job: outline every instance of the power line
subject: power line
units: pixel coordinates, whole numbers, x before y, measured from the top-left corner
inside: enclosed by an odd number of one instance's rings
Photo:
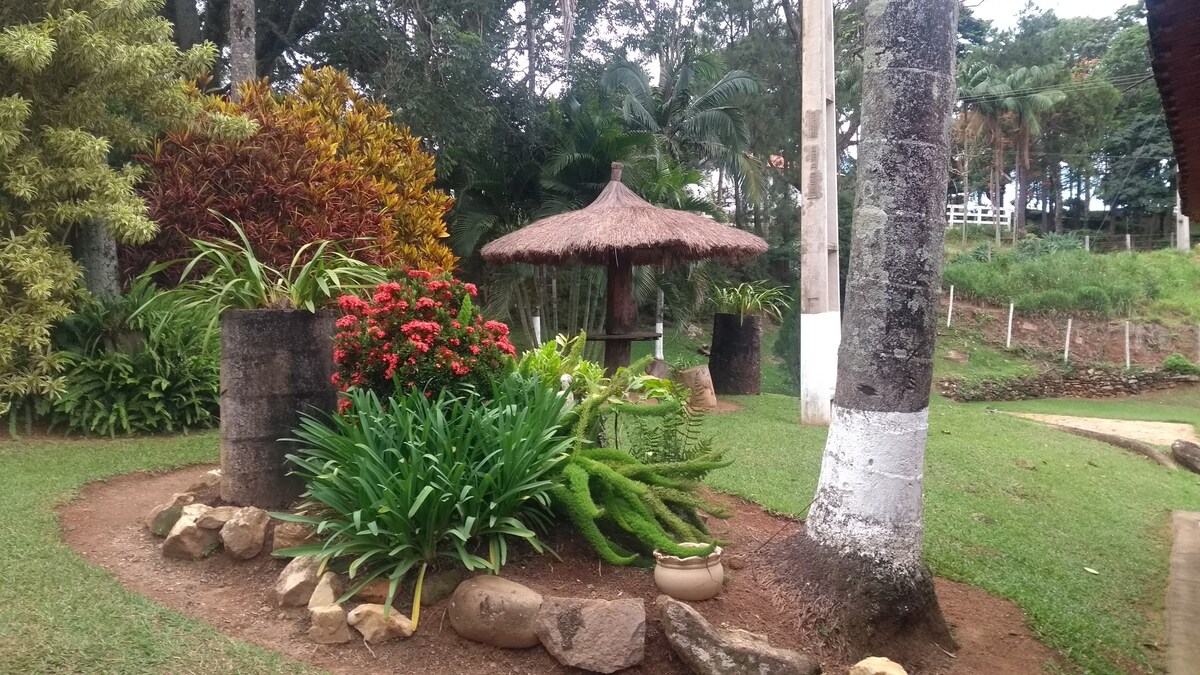
[[[973,103],[1010,98],[1018,98],[1031,96],[1055,90],[1065,92],[1076,92],[1101,89],[1108,87],[1119,88],[1127,85],[1126,91],[1152,78],[1152,74],[1133,75],[1120,76],[1107,80],[1089,80],[1074,84],[1067,84],[1049,85],[1008,90],[991,93],[961,96],[958,100],[964,103]]]

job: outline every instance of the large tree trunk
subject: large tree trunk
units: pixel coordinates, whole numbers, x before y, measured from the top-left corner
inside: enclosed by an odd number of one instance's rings
[[[71,239],[71,244],[76,258],[83,268],[83,277],[85,288],[95,297],[102,300],[118,297],[122,291],[118,271],[118,251],[115,239],[105,226],[99,222],[91,221],[75,227]]]
[[[1029,133],[1023,130],[1018,137],[1017,179],[1016,214],[1015,227],[1013,236],[1014,242],[1024,237],[1027,230],[1027,209],[1029,197]]]
[[[949,130],[955,92],[954,77],[957,0],[871,0],[867,6],[863,88],[863,122],[843,341],[839,352],[837,387],[816,497],[804,532],[786,542],[772,581],[793,590],[807,617],[820,621],[853,651],[883,649],[907,665],[953,644],[934,593],[932,578],[921,560],[924,459],[945,223],[944,205],[949,166]]]
[[[229,0],[230,87],[231,94],[236,100],[238,96],[237,88],[240,83],[257,80],[256,61],[256,17],[254,0]]]

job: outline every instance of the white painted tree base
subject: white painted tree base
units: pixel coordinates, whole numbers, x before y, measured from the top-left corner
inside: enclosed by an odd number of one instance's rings
[[[921,565],[924,451],[928,428],[928,409],[909,413],[854,410],[834,406],[819,479],[817,495],[806,524],[807,533],[816,542],[837,549],[840,553],[870,558],[903,574],[908,574]]]
[[[831,423],[831,409],[837,378],[837,363],[841,334],[841,318],[839,310],[820,313],[800,315],[800,376],[801,420],[803,424],[826,426]]]

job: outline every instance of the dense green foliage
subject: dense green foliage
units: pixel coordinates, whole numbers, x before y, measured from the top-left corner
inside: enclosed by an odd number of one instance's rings
[[[287,556],[316,555],[325,564],[346,570],[353,582],[347,596],[381,575],[390,581],[388,606],[405,574],[419,567],[413,606],[413,627],[418,623],[421,581],[427,568],[440,562],[498,573],[506,561],[510,542],[523,541],[542,551],[535,529],[544,530],[549,522],[550,495],[556,471],[565,460],[572,441],[558,430],[567,399],[537,381],[514,373],[498,382],[486,396],[459,395],[446,391],[431,399],[417,388],[384,400],[368,389],[351,389],[347,395],[350,404],[344,413],[321,418],[307,417],[296,432],[297,452],[288,457],[307,486],[302,507],[315,515],[275,514],[280,519],[316,525],[323,544],[280,551]]]
[[[1018,253],[995,254],[990,262],[977,260],[968,255],[947,265],[944,274],[946,285],[954,284],[959,294],[999,305],[1015,304],[1017,311],[1085,312],[1101,315],[1195,322],[1200,320],[1200,267],[1190,255],[1173,251],[1101,255],[1072,251],[1029,257]]]
[[[1173,354],[1164,359],[1162,370],[1175,374],[1182,375],[1200,375],[1200,367],[1193,363],[1186,357],[1181,354]]]
[[[193,122],[200,109],[182,81],[204,71],[216,53],[210,44],[181,52],[171,40],[171,25],[156,14],[161,0],[78,0],[70,3],[30,0],[0,4],[0,416],[13,400],[29,395],[54,396],[62,391],[61,362],[51,351],[50,336],[54,323],[66,314],[80,272],[62,242],[84,230],[103,228],[103,232],[124,241],[146,241],[156,229],[133,190],[138,171],[122,164],[131,152],[145,147],[154,133]],[[227,118],[214,117],[206,121],[216,130],[232,133],[246,128]]]
[[[139,279],[125,296],[105,301],[87,300],[55,331],[54,346],[63,359],[65,388],[60,398],[38,398],[36,408],[48,417],[52,428],[61,427],[76,433],[106,435],[142,433],[165,433],[215,426],[219,407],[219,367],[218,342],[205,334],[211,315],[204,309],[179,310],[165,305],[145,312],[138,312],[158,291],[148,280]]]

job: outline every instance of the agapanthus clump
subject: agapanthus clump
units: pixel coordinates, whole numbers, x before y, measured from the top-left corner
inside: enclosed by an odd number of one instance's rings
[[[418,388],[431,396],[444,389],[464,389],[472,387],[481,392],[490,391],[490,382],[503,376],[514,367],[516,350],[508,339],[509,327],[501,322],[487,320],[479,314],[472,301],[477,294],[476,286],[456,280],[447,272],[408,270],[401,279],[378,285],[369,300],[347,295],[339,298],[339,306],[344,314],[337,322],[338,331],[334,340],[335,384],[345,391],[352,387],[370,388],[384,398],[397,391]]]

